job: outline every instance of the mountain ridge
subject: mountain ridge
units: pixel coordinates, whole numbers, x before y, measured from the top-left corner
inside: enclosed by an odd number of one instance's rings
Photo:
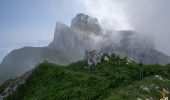
[[[118,43],[113,40],[116,39],[109,35],[113,33],[113,31],[104,30],[100,25],[100,24],[96,18],[83,14],[78,14],[73,18],[71,26],[68,26],[60,22],[57,22],[54,34],[54,38],[53,40],[48,46],[44,47],[31,47],[18,49],[13,51],[6,56],[0,65],[0,83],[5,80],[19,76],[35,66],[35,65],[44,61],[44,60],[48,60],[50,62],[61,64],[67,64],[83,59],[86,50],[97,50],[103,52],[110,52],[124,57],[128,57],[133,60],[139,62],[147,64],[160,64],[164,65],[170,63],[170,57],[160,52],[155,49],[150,49],[150,43],[145,40],[143,40],[147,42],[142,44],[136,36],[132,38],[126,38],[122,40],[123,45],[120,45],[121,41]],[[130,34],[134,32],[135,31],[124,31],[124,35],[125,34],[129,33]],[[145,47],[144,47],[147,43],[149,45]],[[120,33],[118,30],[116,33]],[[77,25],[80,23],[82,25]],[[126,41],[125,44],[123,41]],[[126,34],[125,37],[127,37]]]

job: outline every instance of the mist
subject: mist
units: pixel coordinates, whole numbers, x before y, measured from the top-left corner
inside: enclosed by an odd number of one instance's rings
[[[139,35],[145,37],[147,37],[148,41],[150,41],[154,43],[156,49],[160,51],[169,55],[170,55],[170,46],[168,46],[168,43],[170,35],[169,33],[170,31],[170,19],[169,21],[170,16],[170,12],[168,12],[170,1],[166,0],[162,1],[163,0],[142,0],[138,1],[134,0],[88,0],[75,0],[77,3],[82,5],[86,10],[89,15],[93,16],[98,18],[100,22],[106,29],[121,30],[133,30]]]

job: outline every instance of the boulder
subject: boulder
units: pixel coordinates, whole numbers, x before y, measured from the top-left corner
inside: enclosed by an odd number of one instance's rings
[[[106,55],[104,58],[104,61],[109,61],[109,59]]]

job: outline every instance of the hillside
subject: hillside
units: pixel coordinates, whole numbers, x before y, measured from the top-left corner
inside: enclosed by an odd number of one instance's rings
[[[53,63],[64,64],[68,63],[69,61],[69,59],[65,58],[63,53],[63,56],[60,55],[60,53],[53,49],[45,47],[25,47],[20,49],[12,51],[11,53],[6,56],[0,65],[0,84],[5,80],[10,78],[14,78],[17,77],[30,70],[37,64],[43,62],[45,60],[47,60]]]
[[[21,85],[14,94],[5,99],[10,100],[137,100],[157,100],[161,98],[161,92],[163,88],[166,88],[168,96],[170,96],[168,93],[170,88],[170,81],[169,83],[170,75],[170,65],[165,66],[153,65],[148,65],[138,64],[125,58],[121,58],[112,54],[111,56],[104,54],[105,56],[102,56],[102,61],[95,66],[88,67],[86,60],[79,61],[71,64],[67,66],[63,66],[51,63],[45,62],[41,64],[33,70],[32,74],[27,78],[25,84]],[[0,87],[0,90],[8,85],[5,85],[11,82],[5,82],[7,83]],[[105,57],[106,55],[110,59],[106,59]]]

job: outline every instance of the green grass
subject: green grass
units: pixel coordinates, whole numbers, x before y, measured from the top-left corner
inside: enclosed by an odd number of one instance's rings
[[[164,81],[166,82],[162,81],[161,81],[156,78],[152,76],[148,77],[141,81],[138,81],[130,85],[124,87],[120,87],[116,89],[113,90],[110,95],[106,100],[127,100],[128,97],[128,100],[136,100],[138,98],[142,98],[140,99],[146,100],[148,98],[152,97],[153,99],[154,100],[159,100],[161,97],[161,93],[157,90],[156,90],[155,86],[157,86],[161,88],[158,90],[162,91],[163,88],[167,88],[170,89],[170,82]],[[149,88],[149,92],[145,91],[144,92],[141,88],[140,90],[140,86],[145,86]],[[169,96],[170,98],[170,95],[166,95]],[[153,85],[154,84],[156,85]]]
[[[121,59],[118,57],[113,55],[110,61],[104,61],[93,68],[84,68],[87,66],[85,61],[79,61],[71,64],[67,66],[60,66],[56,64],[47,63],[43,63],[38,66],[33,72],[27,80],[25,84],[19,87],[15,93],[7,98],[7,100],[134,100],[138,97],[145,99],[152,96],[154,100],[160,99],[160,93],[159,93],[151,87],[150,89],[150,93],[147,93],[141,90],[140,87],[142,85],[149,87],[151,84],[155,84],[161,88],[166,87],[170,89],[170,82],[163,82],[159,80],[152,77],[157,74],[165,78],[170,79],[170,65],[165,66],[153,65],[148,65],[138,64],[134,62],[128,63],[126,59]],[[143,77],[141,80],[140,73],[141,69],[143,69]]]

